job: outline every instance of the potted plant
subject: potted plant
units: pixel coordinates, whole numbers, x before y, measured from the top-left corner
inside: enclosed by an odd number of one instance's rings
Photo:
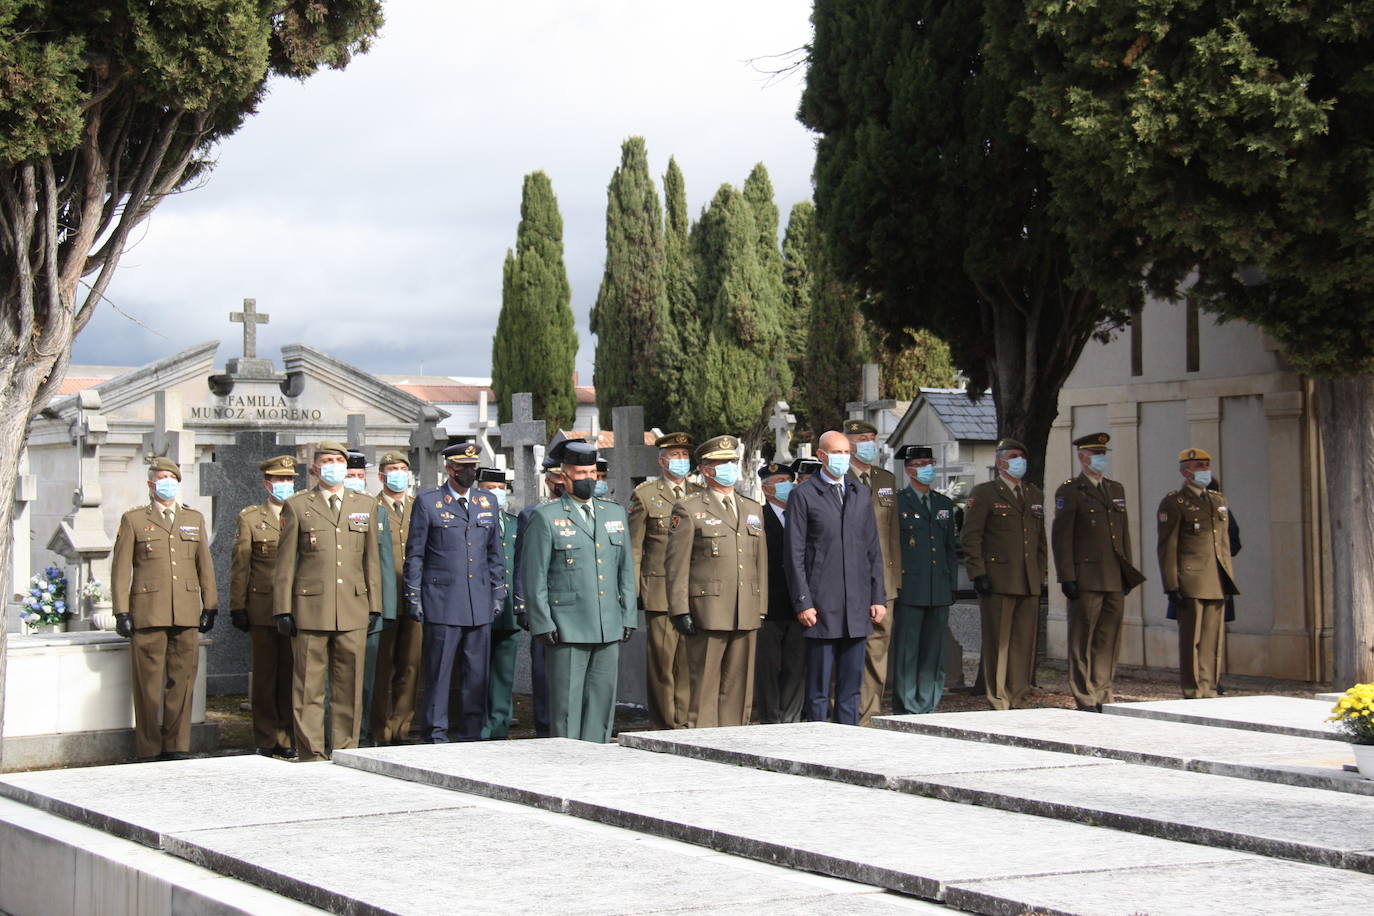
[[[113,630],[116,624],[109,592],[100,581],[93,578],[81,589],[89,605],[89,618],[92,626],[97,630]]]
[[[1374,683],[1355,685],[1349,688],[1337,702],[1328,721],[1336,722],[1350,740],[1360,774],[1364,777],[1374,779]]]
[[[20,617],[28,633],[52,633],[65,631],[67,621],[71,615],[66,603],[67,580],[62,570],[55,567],[48,567],[40,574],[32,577],[28,593],[18,596],[21,604]]]

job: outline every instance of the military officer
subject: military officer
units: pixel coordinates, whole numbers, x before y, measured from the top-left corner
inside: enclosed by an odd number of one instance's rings
[[[588,443],[566,442],[561,453],[565,495],[532,511],[521,545],[521,575],[531,634],[544,642],[548,680],[550,727],[554,736],[608,743],[613,727],[620,642],[629,638],[637,621],[634,568],[628,537],[626,512],[614,502],[594,499],[596,449]]]
[[[597,474],[594,489],[594,497],[600,499],[608,498],[609,493],[609,486],[608,475],[609,467],[608,462],[604,459],[598,458],[596,469]]]
[[[350,448],[346,458],[347,470],[344,483],[345,488],[353,492],[361,494],[366,492],[366,473],[367,461],[366,457],[361,451]]]
[[[411,734],[416,706],[421,662],[423,626],[398,609],[395,621],[385,624],[377,639],[376,668],[368,719],[370,735],[374,743],[381,746],[407,743]],[[404,557],[414,499],[410,492],[412,480],[408,456],[398,451],[388,451],[378,458],[378,477],[382,486],[376,498],[376,514],[385,517],[385,526],[389,536],[397,598],[403,595]]]
[[[795,476],[791,466],[774,462],[761,467],[758,472],[766,499],[763,513],[767,558],[767,609],[756,639],[754,712],[757,720],[765,724],[799,722],[805,695],[805,642],[802,628],[793,611],[786,581],[783,545],[787,505]]]
[[[692,437],[682,431],[661,436],[655,441],[662,476],[646,481],[634,489],[629,508],[629,519],[634,562],[638,575],[639,602],[645,613],[648,707],[652,726],[657,729],[686,728],[690,695],[690,677],[685,643],[669,620],[664,564],[672,506],[686,496],[700,492],[703,487],[686,479],[691,470]]]
[[[509,486],[506,471],[496,468],[481,468],[477,482],[496,500],[499,510],[498,517],[507,591],[501,610],[492,623],[487,704],[487,713],[480,735],[483,739],[507,738],[513,709],[513,688],[520,643],[520,631],[514,609],[513,578],[517,545],[518,516],[508,511]]]
[[[129,509],[121,518],[112,556],[112,600],[119,635],[130,639],[135,723],[135,749],[139,760],[183,759],[189,756],[192,696],[198,665],[198,634],[212,629],[217,611],[217,590],[209,549],[209,535],[202,513],[176,501],[182,476],[176,463],[161,457],[152,459],[148,476],[149,504]]]
[[[791,463],[791,469],[795,477],[795,484],[799,486],[821,470],[822,465],[816,458],[798,457]]]
[[[282,506],[280,548],[274,578],[273,608],[279,632],[292,638],[293,658],[292,712],[298,759],[305,762],[325,759],[329,751],[357,746],[361,721],[367,631],[373,619],[382,613],[382,580],[373,499],[344,488],[347,471],[347,448],[338,442],[322,439],[313,449],[311,470],[317,486],[289,498]],[[324,716],[326,675],[329,683],[329,736],[327,745]]]
[[[516,528],[515,566],[511,579],[514,593],[513,606],[517,624],[523,630],[529,630],[529,617],[523,593],[523,579],[521,571],[523,537],[531,516],[537,507],[562,496],[564,489],[560,458],[561,450],[567,439],[551,441],[542,463],[546,494],[539,502],[523,508],[518,517]],[[549,737],[548,688],[544,641],[532,637],[529,641],[529,652],[531,668],[531,701],[536,737]]]
[[[967,570],[980,597],[984,678],[987,700],[993,709],[1024,708],[1033,675],[1036,647],[1039,601],[1048,561],[1042,491],[1036,485],[1022,481],[1027,469],[1026,447],[1015,439],[1005,438],[996,443],[996,479],[977,485],[967,499],[962,541]]]
[[[1118,656],[1125,594],[1145,579],[1131,563],[1130,526],[1124,485],[1106,477],[1110,435],[1102,431],[1074,439],[1080,475],[1061,484],[1055,492],[1055,512],[1051,536],[1057,576],[1068,603],[1068,664],[1070,689],[1080,710],[1101,712],[1103,703],[1112,702],[1112,687]]]
[[[861,695],[860,724],[867,724],[872,715],[879,713],[889,667],[888,656],[893,602],[900,579],[900,535],[897,504],[897,485],[895,475],[890,471],[877,465],[879,451],[876,426],[862,419],[849,419],[844,422],[843,431],[849,439],[853,450],[849,474],[870,489],[883,559],[884,587],[889,598],[886,615],[874,624],[866,645],[865,670]]]
[[[1215,697],[1220,664],[1221,636],[1226,596],[1239,594],[1232,569],[1228,527],[1229,511],[1223,494],[1206,489],[1212,478],[1210,454],[1201,448],[1187,448],[1179,454],[1179,467],[1185,485],[1164,497],[1158,509],[1158,558],[1164,592],[1177,606],[1181,688],[1185,698]]]
[[[295,491],[296,462],[293,456],[283,455],[260,463],[267,499],[264,503],[248,507],[240,512],[231,565],[230,604],[232,625],[249,634],[252,663],[251,700],[255,745],[259,754],[293,759],[296,755],[291,708],[292,674],[292,641],[278,632],[273,611],[274,575],[279,544],[281,506]]]
[[[422,664],[425,698],[423,724],[427,743],[448,742],[450,693],[456,664],[460,699],[458,737],[460,741],[479,740],[486,712],[492,622],[502,608],[506,594],[505,570],[496,498],[475,486],[481,452],[474,442],[453,444],[443,450],[448,481],[444,486],[421,492],[414,506],[406,547],[404,590],[407,612],[413,620],[424,623]]]
[[[670,621],[686,639],[690,678],[688,728],[747,725],[752,702],[756,635],[767,608],[768,584],[767,550],[761,505],[734,490],[740,476],[739,439],[725,434],[705,441],[695,453],[707,489],[683,498],[673,506],[665,563]]]
[[[945,650],[947,643],[948,617],[957,581],[957,558],[953,500],[933,489],[936,473],[936,462],[932,447],[909,444],[898,451],[897,458],[903,462],[908,485],[899,492],[898,503],[902,576],[895,611],[892,651],[893,714],[916,714],[933,712],[939,704],[945,681]]]

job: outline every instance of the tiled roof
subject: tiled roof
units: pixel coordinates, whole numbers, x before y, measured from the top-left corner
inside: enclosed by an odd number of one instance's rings
[[[597,449],[611,449],[615,443],[614,430],[601,430],[596,445]],[[572,439],[588,439],[590,431],[585,430],[563,431],[566,437]],[[644,431],[644,445],[653,445],[657,438],[652,431]]]
[[[966,390],[922,388],[921,396],[936,414],[955,440],[966,441],[996,441],[998,437],[995,406],[991,394],[986,394],[976,402],[969,399]]]
[[[384,380],[405,392],[428,402],[456,404],[477,402],[483,389],[487,392],[489,402],[495,403],[494,391],[488,386],[458,383],[441,376],[421,376],[415,377],[393,376],[379,376]],[[580,405],[595,405],[595,388],[591,386],[574,386],[576,403]]]
[[[109,379],[107,378],[65,376],[53,396],[64,396],[71,395],[83,390],[100,384]]]

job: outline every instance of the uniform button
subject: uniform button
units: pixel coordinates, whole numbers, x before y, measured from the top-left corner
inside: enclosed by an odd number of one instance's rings
[[[598,557],[597,562],[598,564],[602,564],[603,562],[603,560],[599,558]]]
[[[172,559],[171,564],[172,566],[176,565],[176,561]]]
[[[175,581],[177,577],[174,574],[171,579]]]
[[[604,591],[600,591],[599,594],[602,596],[604,596],[605,592]]]
[[[474,575],[470,574],[468,576],[469,579],[473,578],[473,576]]]
[[[342,584],[343,583],[343,579],[341,578],[336,579],[336,581],[338,584]]]
[[[598,575],[598,579],[600,580],[604,580],[604,575]]]
[[[341,550],[343,545],[339,544],[335,546],[337,547],[336,548]]]
[[[742,569],[744,568],[742,564],[740,564],[739,567],[740,570],[744,570]]]
[[[340,561],[338,561],[336,565],[341,566],[342,566],[342,562]]]

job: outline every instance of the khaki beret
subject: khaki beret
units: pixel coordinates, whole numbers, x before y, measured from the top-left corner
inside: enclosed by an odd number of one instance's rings
[[[446,462],[480,464],[480,451],[477,445],[471,442],[459,443],[446,447],[441,453]]]
[[[343,458],[347,459],[348,455],[348,449],[345,445],[333,440],[321,440],[314,446],[313,454],[336,454]]]
[[[390,464],[404,464],[408,469],[409,465],[409,457],[404,453],[395,450],[383,453],[378,460],[378,466],[383,467]]]
[[[842,426],[842,431],[847,435],[872,434],[878,434],[878,429],[871,423],[862,419],[846,419]]]
[[[1107,444],[1110,440],[1110,435],[1104,432],[1099,432],[1081,436],[1072,442],[1079,450],[1100,451],[1104,452],[1109,450]]]
[[[283,455],[262,461],[259,466],[264,476],[285,476],[294,477],[296,473],[296,463],[294,457],[289,455]]]
[[[739,439],[729,435],[721,435],[705,441],[697,448],[696,455],[697,460],[728,460],[736,458],[739,445]]]
[[[178,481],[183,480],[179,466],[174,462],[164,457],[155,457],[150,462],[150,472],[167,471],[172,473]]]
[[[675,432],[661,436],[655,440],[654,446],[660,449],[675,448],[684,448],[691,449],[694,444],[692,437],[688,434],[684,432]]]
[[[996,444],[995,450],[999,451],[1016,449],[1028,454],[1028,450],[1020,441],[1010,438],[1002,438]]]
[[[1191,447],[1180,452],[1177,461],[1182,462],[1196,460],[1202,460],[1211,461],[1212,457],[1208,452],[1200,448]]]

